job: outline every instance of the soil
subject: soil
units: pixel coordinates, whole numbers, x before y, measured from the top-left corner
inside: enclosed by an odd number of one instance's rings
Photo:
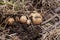
[[[60,39],[60,0],[0,0],[0,40],[60,40],[59,37]],[[41,23],[37,25],[32,23],[32,18],[29,18],[29,15],[34,11],[35,11],[39,13],[40,15],[41,13],[42,18],[42,22]],[[29,24],[19,22],[19,18],[23,15],[27,17],[27,19],[31,19],[31,24],[27,25]],[[14,18],[14,23],[11,24],[7,23],[7,19],[9,19],[10,18]]]

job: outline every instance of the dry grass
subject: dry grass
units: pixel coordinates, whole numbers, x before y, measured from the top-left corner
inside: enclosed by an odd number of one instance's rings
[[[0,39],[3,40],[59,40],[60,36],[59,38],[60,32],[60,11],[59,13],[60,9],[60,1],[58,0],[0,0]],[[42,22],[38,25],[33,24],[32,19],[32,18],[28,16],[32,13],[34,12],[32,11],[37,11],[40,15],[41,13],[42,18]],[[19,22],[19,20],[23,14],[25,17],[26,15],[27,19],[31,20],[31,24],[27,25],[29,24]],[[14,22],[10,25],[7,23],[7,19],[9,19],[10,18],[14,18]]]

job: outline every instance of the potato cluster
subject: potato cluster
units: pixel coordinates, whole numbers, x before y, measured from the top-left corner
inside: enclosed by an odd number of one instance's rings
[[[16,20],[17,21],[21,23],[25,23],[28,24],[28,25],[32,23],[33,24],[40,24],[42,22],[42,18],[41,14],[35,11],[33,12],[27,17],[28,16],[23,15],[20,17],[16,17],[16,19],[12,18],[12,17],[7,20],[8,25],[9,24],[13,24]],[[28,17],[31,18],[32,19],[28,19]]]

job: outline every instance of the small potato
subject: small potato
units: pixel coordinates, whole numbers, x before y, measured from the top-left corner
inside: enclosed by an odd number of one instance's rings
[[[23,15],[23,16],[20,17],[20,22],[22,23],[26,23],[27,19],[27,17]]]
[[[30,16],[31,18],[32,16],[32,20],[33,24],[40,24],[42,22],[42,18],[41,14],[37,13],[39,12],[33,12],[35,13],[31,13]]]
[[[8,18],[7,22],[9,25],[13,24],[15,20],[13,19],[15,18]]]
[[[31,20],[29,18],[27,21],[28,26],[30,23],[31,25]]]

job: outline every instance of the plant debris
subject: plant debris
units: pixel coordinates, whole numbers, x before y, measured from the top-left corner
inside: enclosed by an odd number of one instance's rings
[[[60,40],[60,0],[0,0],[0,40]]]

